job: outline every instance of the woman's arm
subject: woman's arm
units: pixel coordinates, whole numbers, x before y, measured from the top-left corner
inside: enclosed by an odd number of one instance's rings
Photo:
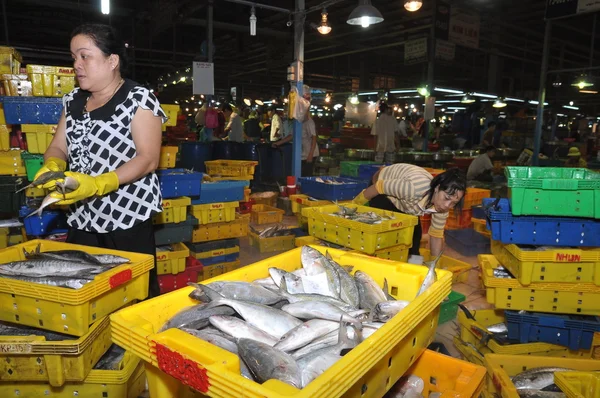
[[[68,159],[68,152],[66,138],[66,120],[64,110],[58,122],[56,131],[52,140],[44,154],[44,161],[51,157],[58,158],[67,161]]]
[[[115,170],[121,184],[127,184],[135,181],[156,170],[159,162],[162,137],[161,127],[162,121],[160,116],[156,116],[149,110],[139,107],[135,114],[131,123],[131,129],[134,143],[136,147],[136,156]]]

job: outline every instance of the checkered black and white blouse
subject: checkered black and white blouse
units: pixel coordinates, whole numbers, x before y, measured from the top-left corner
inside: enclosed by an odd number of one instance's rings
[[[155,96],[147,89],[130,80],[126,79],[124,83],[109,102],[103,106],[88,113],[84,108],[90,92],[77,88],[62,98],[66,116],[66,135],[70,170],[94,176],[113,171],[136,156],[136,149],[131,130],[131,124],[138,107],[148,110],[165,121],[167,117]],[[116,191],[101,197],[96,197],[81,201],[71,206],[67,222],[71,227],[88,232],[105,233],[117,230],[126,230],[141,222],[148,220],[153,214],[161,211],[161,196],[158,178],[155,173],[151,173],[131,184],[123,185]]]

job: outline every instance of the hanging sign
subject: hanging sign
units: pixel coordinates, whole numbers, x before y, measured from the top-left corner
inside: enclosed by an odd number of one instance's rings
[[[436,39],[449,40],[449,32],[451,9],[451,5],[443,1],[438,1],[436,5],[435,26],[435,35]]]
[[[600,0],[546,0],[546,10],[545,19],[555,19],[562,18],[578,14],[597,11],[600,10]]]
[[[456,46],[454,43],[447,41],[438,39],[436,42],[435,51],[435,55],[436,59],[451,61],[455,59],[455,54]]]
[[[206,62],[193,62],[193,94],[214,95],[214,64]]]
[[[477,48],[479,47],[480,22],[480,17],[477,13],[471,12],[466,12],[465,10],[453,8],[451,14],[450,21],[449,40],[455,43],[466,47]]]
[[[427,61],[427,37],[412,40],[408,40],[405,42],[404,55],[404,61],[405,65],[410,65],[418,63]]]

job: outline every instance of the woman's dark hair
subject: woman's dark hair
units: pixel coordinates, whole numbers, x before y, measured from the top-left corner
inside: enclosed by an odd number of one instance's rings
[[[455,206],[455,214],[459,215],[461,213],[464,202],[464,197],[466,193],[467,185],[467,181],[465,173],[461,170],[457,168],[451,168],[433,178],[430,184],[430,189],[427,195],[427,207],[431,206],[434,193],[437,188],[442,191],[446,192],[450,195],[454,195],[456,192],[461,191],[465,194]]]
[[[94,43],[103,53],[107,57],[114,54],[119,56],[119,70],[122,75],[126,75],[128,64],[125,44],[117,30],[111,26],[103,24],[82,24],[74,29],[71,35],[71,39],[78,35],[84,35],[90,37]]]

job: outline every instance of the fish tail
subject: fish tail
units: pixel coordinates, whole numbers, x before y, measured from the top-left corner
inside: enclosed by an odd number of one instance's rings
[[[210,301],[207,305],[206,309],[212,308],[217,306],[222,305],[222,301],[226,298],[218,292],[205,285],[191,282],[187,284],[201,290],[205,295],[209,297]]]

